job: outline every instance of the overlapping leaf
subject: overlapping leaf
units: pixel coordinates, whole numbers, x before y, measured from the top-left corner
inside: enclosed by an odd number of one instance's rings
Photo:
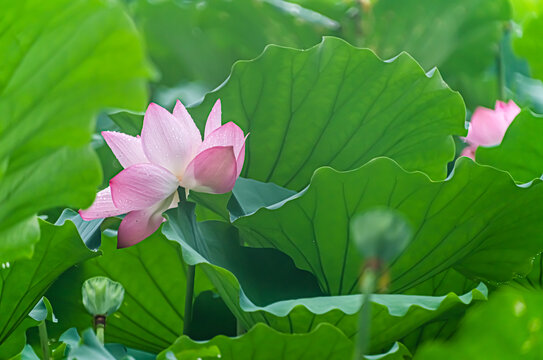
[[[251,246],[277,248],[292,257],[298,267],[310,271],[316,276],[323,292],[333,295],[355,293],[358,280],[358,269],[361,260],[350,241],[349,219],[358,212],[377,206],[391,207],[403,213],[415,229],[414,239],[403,253],[391,265],[391,292],[403,292],[447,269],[454,268],[469,276],[494,281],[507,281],[517,275],[529,272],[532,257],[543,249],[542,233],[543,225],[539,220],[539,207],[543,207],[543,185],[538,180],[530,188],[518,188],[507,174],[492,168],[479,166],[464,157],[458,160],[452,178],[443,182],[432,182],[423,174],[406,172],[390,159],[382,158],[374,160],[357,170],[341,173],[329,168],[322,168],[316,171],[310,187],[277,206],[262,208],[254,213],[238,218],[233,224],[241,230],[241,238]]]
[[[0,359],[7,359],[14,355],[19,353],[25,346],[27,338],[26,335],[26,331],[30,328],[39,326],[44,320],[56,321],[50,304],[46,298],[42,298],[24,319],[0,345]]]
[[[62,225],[53,225],[39,219],[41,234],[41,238],[36,247],[32,260],[23,259],[9,264],[4,264],[0,270],[0,311],[3,315],[0,320],[0,344],[7,340],[12,332],[20,325],[57,277],[69,268],[78,263],[97,255],[97,253],[90,251],[81,240],[76,228],[72,222],[67,222]],[[22,350],[23,342],[17,352],[11,354],[2,352],[2,356],[11,357]]]
[[[39,239],[39,229],[34,214],[41,210],[59,205],[86,206],[91,203],[101,175],[96,156],[88,145],[93,128],[93,119],[99,110],[108,107],[141,109],[146,99],[145,79],[148,73],[140,40],[130,20],[123,11],[122,6],[116,2],[55,0],[51,1],[0,1],[3,16],[0,25],[0,51],[3,55],[0,73],[0,112],[2,116],[0,123],[0,209],[0,263],[32,255],[32,245]]]
[[[373,49],[380,55],[386,57],[394,56],[400,51],[407,51],[427,69],[438,66],[445,76],[466,73],[473,75],[483,72],[492,64],[497,54],[497,45],[502,38],[505,22],[512,16],[508,0],[463,0],[457,1],[437,0],[410,0],[398,2],[393,0],[379,0],[371,10],[368,23],[364,27],[367,35],[364,44]]]
[[[340,331],[328,324],[323,324],[310,333],[295,335],[284,334],[276,331],[263,324],[259,324],[240,337],[234,338],[219,336],[209,341],[202,343],[192,341],[187,335],[177,339],[175,343],[160,354],[156,359],[170,359],[169,353],[175,355],[193,349],[205,349],[215,345],[220,351],[220,356],[214,356],[208,358],[219,358],[227,360],[242,360],[247,359],[270,360],[274,359],[281,360],[289,360],[325,358],[338,360],[349,358],[353,351],[353,343]]]
[[[486,288],[483,284],[479,287],[461,296],[451,293],[444,296],[423,296],[388,294],[378,294],[372,295],[372,324],[371,347],[372,351],[381,351],[393,342],[402,338],[426,324],[438,319],[442,320],[454,317],[474,301],[486,299]],[[362,295],[343,295],[280,301],[264,307],[254,306],[246,297],[241,299],[241,311],[248,313],[254,323],[263,322],[282,332],[291,333],[301,333],[309,331],[321,323],[330,323],[342,330],[347,337],[354,340],[358,330],[359,309],[362,303]]]
[[[511,18],[510,4],[508,0],[458,0],[454,1],[440,0],[385,0],[361,2],[352,0],[347,0],[339,2],[315,0],[293,0],[303,6],[318,11],[341,23],[340,36],[354,45],[372,48],[380,56],[386,58],[394,56],[403,51],[408,52],[427,70],[437,66],[450,86],[460,91],[469,107],[480,105],[482,100],[487,101],[490,106],[497,98],[496,71],[492,71],[507,21]]]
[[[53,354],[53,358],[57,359],[80,360],[124,360],[128,359],[133,360],[152,360],[157,357],[153,354],[147,353],[127,348],[121,344],[110,343],[105,345],[101,343],[92,329],[85,329],[80,336],[75,328],[70,328],[62,334],[59,338],[60,345],[56,347]],[[26,360],[24,357],[22,360]]]
[[[543,320],[543,313],[540,306],[543,296],[542,292],[524,292],[507,289],[494,295],[487,304],[469,310],[462,324],[461,329],[448,343],[440,342],[429,344],[422,348],[415,358],[420,360],[429,359],[472,359],[477,358],[500,359],[539,359],[543,351],[543,338],[540,326]]]
[[[521,278],[515,279],[515,282],[511,285],[519,287],[520,286],[525,289],[543,289],[543,257],[541,253],[534,258],[532,270],[526,276]]]
[[[514,16],[513,17],[517,23],[522,24],[526,20],[532,18],[542,12],[542,7],[543,3],[539,0],[517,0],[515,1],[511,1],[512,8]]]
[[[249,328],[258,323],[265,323],[277,330],[287,333],[304,333],[316,328],[320,323],[331,323],[340,329],[348,338],[353,338],[357,331],[358,314],[362,299],[361,295],[337,296],[324,296],[319,293],[315,279],[294,268],[290,259],[286,260],[284,255],[272,249],[252,249],[240,246],[236,233],[226,224],[218,222],[196,223],[191,212],[194,205],[188,204],[178,209],[169,210],[169,221],[163,229],[166,236],[179,242],[183,249],[183,254],[187,263],[196,265],[206,273],[230,308],[245,327]],[[372,340],[372,351],[380,351],[424,324],[439,319],[446,319],[451,314],[455,314],[475,300],[485,299],[486,288],[482,286],[461,296],[450,293],[444,296],[375,295],[372,300],[373,310],[372,326],[374,330]]]
[[[59,321],[58,325],[52,328],[52,334],[60,335],[67,327],[78,327],[81,331],[92,325],[92,318],[83,308],[81,296],[81,285],[87,279],[94,276],[105,276],[122,284],[125,290],[124,300],[120,309],[107,319],[106,341],[122,343],[128,346],[156,353],[166,347],[182,334],[183,327],[186,280],[185,276],[186,265],[183,261],[179,246],[156,234],[136,246],[119,250],[106,250],[103,256],[86,262],[68,272],[49,290],[48,295],[56,311]],[[209,289],[211,284],[203,277],[197,277],[195,293]],[[115,239],[105,238],[107,248]]]
[[[393,61],[382,61],[369,50],[356,48],[336,38],[325,38],[322,43],[306,51],[269,46],[260,57],[252,61],[236,63],[227,82],[217,90],[207,95],[203,103],[190,111],[201,128],[214,102],[220,97],[223,105],[223,122],[233,121],[249,134],[243,176],[261,181],[272,182],[287,188],[299,190],[306,186],[314,170],[320,166],[329,165],[342,171],[356,168],[377,156],[390,156],[407,168],[425,171],[433,178],[444,178],[446,174],[446,163],[453,158],[454,148],[451,134],[464,134],[464,108],[460,96],[445,85],[437,72],[427,75],[409,55],[403,54]]]
[[[173,342],[182,332],[184,319],[185,273],[186,264],[182,258],[180,244],[169,241],[158,233],[148,239],[130,248],[119,250],[111,249],[115,239],[104,237],[105,256],[88,261],[69,271],[47,292],[57,311],[59,323],[51,329],[52,336],[57,336],[68,327],[74,326],[82,330],[91,325],[91,318],[84,309],[81,302],[81,284],[89,277],[100,275],[107,276],[123,285],[125,289],[125,300],[118,312],[108,318],[106,340],[120,342],[129,346],[157,353]],[[297,270],[290,259],[274,250],[246,248],[247,252],[241,254],[234,252],[239,246],[229,249],[223,246],[218,254],[236,263],[244,273],[260,276],[250,278],[257,283],[271,279],[278,279],[273,286],[259,293],[263,301],[288,298],[288,296],[310,296],[314,294],[321,294],[315,281],[309,273]],[[196,299],[194,322],[206,321],[198,314],[209,310],[204,306],[213,306],[216,311],[218,302]],[[217,224],[217,231],[224,231],[219,240],[231,245],[232,234],[236,234],[235,229],[226,224]],[[195,294],[211,288],[209,282],[201,271],[197,271]],[[269,272],[270,268],[278,267],[287,260],[291,264],[281,271]],[[201,324],[194,324],[195,331],[191,336],[202,337]],[[217,330],[209,329],[207,333],[223,330],[224,326],[217,326]],[[295,281],[289,286],[283,284],[289,279]],[[300,292],[300,284],[305,284],[306,290]],[[186,231],[192,231],[190,227],[186,227]],[[259,268],[254,265],[265,264]]]
[[[227,76],[231,66],[237,60],[254,58],[270,43],[299,48],[307,48],[317,43],[322,35],[332,32],[338,25],[321,15],[280,0],[274,1],[259,0],[239,1],[214,0],[203,2],[155,1],[141,0],[134,5],[134,15],[146,39],[151,56],[161,73],[160,85],[176,86],[181,82],[197,81],[209,89],[219,85]],[[176,34],[173,36],[163,36],[166,34]]]
[[[541,39],[543,36],[543,12],[540,15],[529,20],[524,24],[523,29],[522,36],[514,41],[514,48],[516,53],[527,60],[530,66],[530,69],[533,77],[543,80],[543,61],[541,61],[541,51],[543,50],[543,46],[541,43]]]
[[[521,183],[526,183],[534,179],[540,178],[543,173],[543,144],[538,138],[543,132],[543,116],[532,113],[530,110],[523,110],[515,119],[508,129],[500,145],[490,148],[478,147],[476,154],[476,158],[478,162],[490,165],[508,171],[515,180]]]
[[[415,330],[409,332],[409,334],[401,339],[401,342],[414,352],[423,343],[440,339],[447,339],[456,332],[465,312],[470,307],[466,306],[457,306],[454,310],[448,313],[447,316],[443,316],[436,318]],[[477,283],[468,279],[460,273],[451,268],[409,290],[407,294],[417,295],[424,294],[432,296],[442,296],[450,293],[463,294],[470,292],[478,286]]]

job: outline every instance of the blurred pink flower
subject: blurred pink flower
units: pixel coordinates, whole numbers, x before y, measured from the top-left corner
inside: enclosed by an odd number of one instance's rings
[[[120,225],[118,232],[118,247],[128,247],[140,242],[155,232],[164,220],[162,213],[169,208],[176,207],[179,201],[177,189],[180,185],[187,190],[210,193],[225,193],[231,191],[241,171],[245,155],[245,137],[243,132],[233,121],[221,126],[221,106],[220,99],[216,102],[207,119],[203,142],[200,132],[183,104],[178,100],[172,114],[157,104],[151,103],[145,114],[141,136],[133,137],[122,133],[106,131],[102,132],[103,137],[124,169],[110,180],[110,186],[98,193],[94,202],[90,208],[78,211],[85,221],[127,213]]]
[[[462,139],[469,144],[462,152],[461,156],[466,156],[475,160],[475,152],[478,146],[490,147],[495,146],[500,144],[509,126],[521,110],[511,99],[508,103],[497,101],[494,110],[482,107],[478,107],[473,114],[469,125],[467,138]]]

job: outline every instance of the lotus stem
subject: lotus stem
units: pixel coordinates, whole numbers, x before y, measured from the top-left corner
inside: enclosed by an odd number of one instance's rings
[[[186,287],[185,302],[184,323],[183,334],[188,335],[191,327],[192,317],[192,311],[194,290],[195,266],[193,265],[188,265],[187,273],[186,278]]]
[[[506,101],[506,76],[505,72],[504,51],[504,38],[508,38],[509,31],[507,26],[504,26],[503,36],[499,44],[498,49],[498,53],[496,57],[497,84],[498,89],[497,94],[500,101]]]
[[[371,300],[372,294],[376,289],[378,279],[379,267],[367,266],[363,272],[361,279],[360,288],[363,295],[363,300],[360,312],[359,321],[359,328],[355,351],[353,359],[358,360],[364,359],[364,355],[368,352],[369,346],[371,327]]]
[[[50,359],[50,355],[47,330],[45,320],[40,323],[38,327],[40,342],[42,352],[44,360],[48,360]]]
[[[247,332],[246,331],[241,322],[239,319],[236,319],[236,332],[237,336],[240,336]]]
[[[102,345],[105,343],[105,332],[106,320],[106,316],[102,315],[95,315],[94,318],[94,324],[97,338]]]
[[[98,325],[96,329],[96,333],[97,337],[101,344],[104,344],[105,332],[105,327],[102,325]]]

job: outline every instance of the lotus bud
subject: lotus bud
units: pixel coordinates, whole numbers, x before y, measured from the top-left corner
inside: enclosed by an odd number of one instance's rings
[[[353,359],[357,360],[363,358],[369,347],[371,331],[371,296],[377,290],[384,290],[388,285],[389,277],[387,265],[402,253],[412,238],[412,229],[402,215],[393,210],[387,209],[375,209],[356,215],[351,221],[351,231],[355,245],[365,261],[361,270],[360,285],[360,290],[363,295],[363,301],[359,318],[359,329],[356,342],[356,346]]]
[[[83,304],[88,312],[93,315],[94,327],[96,331],[97,337],[101,344],[104,344],[105,334],[106,317],[112,314],[118,310],[122,304],[124,296],[124,289],[121,284],[106,277],[98,276],[86,280],[82,287],[82,294]]]
[[[83,304],[89,313],[94,316],[99,315],[108,316],[117,311],[122,304],[124,296],[124,289],[121,284],[106,277],[98,276],[89,279],[85,281],[82,287],[82,292]]]
[[[365,258],[367,262],[378,262],[382,265],[390,262],[400,255],[409,243],[412,236],[412,231],[410,226],[403,216],[397,212],[389,209],[375,209],[355,216],[351,222],[351,230],[354,242],[361,255]]]

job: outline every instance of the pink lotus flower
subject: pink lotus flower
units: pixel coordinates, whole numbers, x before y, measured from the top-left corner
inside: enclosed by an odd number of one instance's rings
[[[185,107],[178,100],[172,114],[157,104],[151,103],[145,114],[141,136],[133,137],[122,133],[107,131],[102,132],[104,139],[124,168],[120,173],[110,180],[110,186],[98,193],[94,202],[90,208],[78,211],[84,220],[109,217],[127,213],[120,225],[118,232],[118,247],[128,247],[140,242],[156,231],[164,220],[162,213],[169,208],[176,207],[179,201],[177,190],[179,186],[184,187],[188,195],[189,190],[210,193],[225,193],[231,191],[241,171],[245,155],[245,137],[242,130],[234,123],[230,122],[221,126],[221,105],[219,99],[211,111],[206,123],[203,142],[200,132]]]
[[[497,101],[494,110],[482,107],[478,107],[473,114],[469,125],[467,138],[462,139],[469,144],[462,152],[461,156],[467,156],[475,161],[475,152],[478,146],[490,147],[495,146],[500,144],[509,126],[521,110],[511,99],[508,103]]]

